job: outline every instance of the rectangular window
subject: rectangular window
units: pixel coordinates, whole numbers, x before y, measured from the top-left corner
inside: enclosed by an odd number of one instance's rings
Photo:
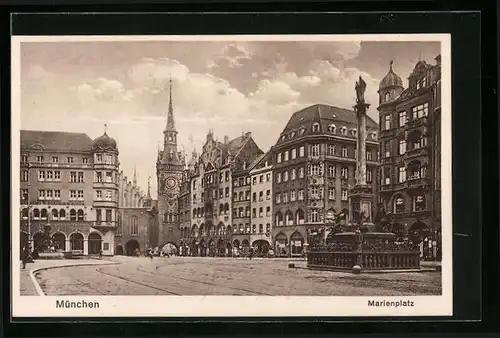
[[[21,157],[21,162],[23,163],[27,163],[29,160],[28,156],[24,155],[22,156]]]
[[[366,175],[367,175],[366,178],[367,182],[373,182],[372,179],[372,170],[367,170]]]
[[[272,191],[268,190],[266,192],[266,200],[270,200],[271,196],[271,192]]]
[[[391,117],[390,115],[386,115],[384,119],[384,130],[388,130],[391,129]]]
[[[405,154],[406,150],[406,141],[404,140],[400,140],[399,143],[399,155],[401,155]]]
[[[286,151],[284,153],[284,161],[288,161],[289,159],[289,153],[290,152]]]
[[[311,195],[313,198],[317,198],[319,197],[318,192],[318,190],[319,192],[318,187],[314,186],[312,187],[311,188]]]
[[[56,181],[60,181],[61,179],[61,172],[59,171],[54,171],[54,180]]]
[[[97,223],[101,223],[102,221],[102,214],[101,209],[96,209],[96,221]]]
[[[252,218],[256,218],[256,208],[253,208],[252,211]]]
[[[53,179],[53,171],[47,171],[46,174],[46,178],[48,181],[52,181]]]
[[[84,157],[82,159],[82,163],[84,164],[88,164],[89,163],[88,158]]]
[[[109,249],[109,244],[108,242],[104,242],[103,245],[103,251],[108,251]]]
[[[323,174],[322,170],[322,166],[318,164],[314,164],[310,166],[310,175],[315,176],[322,176]]]
[[[368,161],[372,161],[373,156],[372,155],[372,151],[367,150],[366,155],[366,160]]]
[[[78,183],[83,183],[84,181],[84,172],[78,172],[78,177],[77,179]]]
[[[288,201],[288,194],[289,193],[285,192],[283,194],[283,203],[287,203]]]
[[[229,181],[229,171],[226,171],[225,174],[225,181]]]
[[[328,198],[331,200],[335,200],[336,194],[335,188],[331,187],[330,187],[328,191]]]
[[[333,156],[335,156],[335,145],[331,144],[329,144],[327,149],[328,155]]]
[[[58,163],[59,161],[58,157],[52,157],[52,162],[54,163]]]
[[[412,118],[415,119],[421,118],[427,116],[428,116],[428,103],[424,103],[424,104],[419,105],[412,108]]]
[[[257,199],[257,195],[255,191],[252,195],[252,201],[255,202],[256,202]]]
[[[264,175],[260,175],[259,178],[259,183],[263,183],[264,181]]]
[[[101,163],[103,162],[103,155],[101,154],[97,154],[96,157],[96,162]]]
[[[107,183],[112,183],[113,181],[112,172],[106,172],[106,178],[105,178]]]
[[[75,190],[70,190],[69,199],[72,200],[73,200],[77,198],[77,191]]]
[[[112,191],[106,191],[106,199],[107,201],[111,201],[112,199]]]
[[[268,173],[266,175],[266,182],[270,182],[271,180],[271,175],[272,174]]]
[[[304,168],[302,167],[300,168],[299,169],[299,178],[304,178]]]
[[[287,182],[289,177],[288,176],[288,171],[285,171],[283,174],[283,181],[286,182]]]
[[[263,191],[260,191],[259,194],[259,201],[263,201],[264,200],[263,195]]]
[[[343,179],[347,179],[349,178],[348,169],[347,167],[342,167],[341,170],[341,178]]]
[[[292,169],[291,171],[291,175],[290,179],[293,180],[297,179],[296,178],[296,169]]]
[[[224,196],[224,191],[221,187],[219,190],[219,198],[223,198]]]
[[[277,173],[276,177],[276,181],[277,183],[281,183],[281,173]]]
[[[44,181],[45,179],[45,171],[41,170],[39,171],[38,172],[38,180],[40,181]]]
[[[310,146],[310,156],[315,157],[319,157],[320,153],[320,146],[319,144],[315,144]]]
[[[39,191],[39,198],[40,200],[44,200],[46,196],[45,192],[46,191],[42,189],[40,190]]]
[[[343,201],[347,201],[348,199],[348,190],[346,189],[342,189],[341,192],[341,200]]]
[[[262,233],[264,232],[264,229],[263,224],[259,224],[259,233],[263,234]]]
[[[259,210],[259,217],[262,218],[263,216],[263,207],[260,207]]]
[[[406,123],[407,120],[406,115],[406,111],[401,111],[403,112],[399,112],[399,127],[403,127]]]
[[[279,153],[277,155],[277,163],[281,163],[282,161],[282,155],[283,154]]]
[[[296,201],[296,191],[294,190],[290,192],[290,200],[291,202]]]
[[[300,201],[304,200],[304,191],[302,190],[298,190],[298,200]]]
[[[304,157],[305,155],[305,147],[303,146],[302,145],[299,149],[299,157]]]
[[[245,194],[245,200],[249,201],[250,199],[250,191],[246,191]]]
[[[82,190],[78,190],[78,199],[83,199],[84,197],[84,191]]]
[[[256,226],[254,223],[252,226],[252,233],[255,234],[256,234],[257,230]]]
[[[21,173],[21,182],[28,182],[29,177],[28,175],[28,171],[26,170],[22,170]]]
[[[252,184],[255,185],[257,184],[257,177],[253,177],[252,180]]]
[[[96,199],[98,200],[102,200],[102,191],[100,190],[96,190]]]
[[[71,164],[74,162],[73,159],[74,161],[73,157],[68,157],[67,159],[67,163]]]
[[[341,156],[344,157],[348,157],[348,151],[347,147],[343,146],[341,148]]]
[[[54,190],[54,199],[56,200],[60,200],[61,197],[60,190]]]
[[[292,160],[296,159],[297,155],[296,149],[295,148],[291,150],[291,158]]]
[[[318,210],[314,209],[312,210],[311,211],[311,222],[319,222],[319,215]]]
[[[399,177],[399,183],[405,182],[406,180],[406,168],[404,167],[400,167],[399,170],[399,174],[398,179]]]
[[[53,199],[53,191],[51,190],[46,190],[46,199],[51,200]]]
[[[230,195],[229,187],[225,187],[225,197],[229,197]]]
[[[278,193],[276,195],[276,204],[282,203],[281,202],[281,195],[282,194]]]
[[[75,172],[70,172],[70,182],[72,183],[76,183],[77,181],[77,173]]]
[[[267,223],[266,226],[266,233],[268,233],[269,235],[270,231],[270,223]]]
[[[334,178],[336,174],[336,169],[335,165],[329,165],[328,168],[328,177]]]
[[[266,216],[270,216],[270,208],[268,205],[266,208]]]
[[[37,156],[37,162],[39,163],[43,163],[44,159],[44,157],[42,156]]]

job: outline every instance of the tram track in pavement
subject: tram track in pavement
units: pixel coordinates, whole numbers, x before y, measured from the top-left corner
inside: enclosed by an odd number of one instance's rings
[[[132,279],[121,276],[116,275],[106,272],[102,271],[103,267],[99,267],[101,268],[96,268],[96,271],[99,273],[119,279],[145,287],[153,289],[158,291],[165,292],[171,295],[181,296],[181,294],[170,291],[164,288],[161,288],[144,283],[133,280]],[[136,270],[140,271],[138,268]]]
[[[155,267],[156,273],[149,271],[141,269],[137,266],[136,270],[141,272],[146,273],[157,276],[162,276],[160,277],[185,281],[195,283],[211,286],[227,288],[232,290],[245,292],[258,295],[268,296],[272,296],[272,294],[241,288],[232,287],[221,284],[214,283],[196,280],[177,276],[166,275],[158,272],[159,268],[162,267],[168,266],[168,264],[163,264]]]

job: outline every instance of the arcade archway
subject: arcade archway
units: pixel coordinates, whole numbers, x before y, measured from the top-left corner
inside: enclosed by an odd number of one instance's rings
[[[269,253],[270,246],[269,242],[265,240],[257,240],[252,243],[252,246],[255,250],[255,255],[259,257],[267,255],[268,251]]]
[[[175,255],[179,253],[179,249],[178,248],[174,243],[169,242],[163,245],[161,250],[164,254],[171,255]]]
[[[94,232],[89,235],[88,240],[88,253],[91,254],[98,254],[101,252],[102,240],[101,236],[99,234]]]
[[[122,246],[120,245],[116,247],[115,252],[116,255],[122,255],[124,254],[124,250]]]
[[[140,245],[138,241],[134,239],[132,239],[127,242],[125,246],[125,254],[128,256],[137,256],[140,251]]]
[[[71,233],[70,240],[71,250],[74,251],[82,251],[83,253],[83,248],[84,238],[82,234],[80,233],[73,233],[72,235]]]
[[[64,234],[60,232],[57,232],[52,235],[52,244],[55,250],[65,251],[66,249],[66,238]]]

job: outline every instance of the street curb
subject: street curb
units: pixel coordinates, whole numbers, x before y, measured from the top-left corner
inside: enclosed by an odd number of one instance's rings
[[[93,263],[75,264],[71,263],[67,265],[52,266],[36,268],[32,270],[28,271],[33,284],[37,292],[38,296],[46,296],[46,295],[41,288],[37,280],[36,281],[35,273],[38,272],[51,269],[63,268],[67,267],[80,266],[89,266],[110,265],[116,265],[121,264],[120,262],[106,261],[106,263]]]

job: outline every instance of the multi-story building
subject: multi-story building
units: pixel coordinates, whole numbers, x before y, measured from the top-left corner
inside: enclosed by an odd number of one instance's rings
[[[316,104],[294,113],[280,135],[278,142],[271,148],[273,167],[273,203],[274,223],[272,231],[274,242],[275,254],[279,256],[302,256],[304,246],[320,239],[315,235],[324,231],[327,214],[343,215],[348,223],[349,197],[349,190],[355,185],[357,121],[354,111],[321,104]],[[368,116],[367,121],[367,181],[376,192],[376,173],[378,153],[378,143],[377,139],[378,125]],[[374,205],[378,202],[374,196]]]
[[[441,67],[440,56],[437,56],[435,65],[428,64],[424,61],[418,61],[408,79],[408,88],[404,88],[402,79],[394,72],[391,61],[389,72],[381,81],[379,86],[380,146],[381,159],[380,174],[380,198],[385,211],[385,219],[391,230],[401,237],[409,237],[412,241],[420,243],[423,257],[440,256],[441,206],[440,197],[440,125]]]
[[[158,224],[156,208],[153,204],[150,192],[150,186],[148,181],[148,192],[146,197],[142,192],[137,184],[137,174],[134,167],[134,176],[132,182],[128,181],[127,177],[120,171],[119,190],[119,207],[117,219],[117,227],[115,235],[115,254],[120,255],[134,255],[139,252],[144,252],[147,248],[156,247],[158,244],[157,238],[158,234],[157,232]]]
[[[273,182],[272,168],[273,170],[271,152],[270,151],[258,157],[255,162],[251,166],[250,174],[251,180],[251,217],[252,225],[250,237],[250,245],[256,249],[256,255],[266,255],[271,247],[272,240],[271,237],[271,232],[273,220],[272,206],[273,202],[272,188]]]
[[[105,133],[93,141],[90,137],[82,133],[33,131],[21,130],[21,162],[20,167],[21,183],[21,245],[31,241],[35,250],[47,248],[84,255],[97,254],[102,250],[104,255],[114,255],[114,234],[117,224],[118,194],[118,150],[116,142]],[[47,233],[51,238],[46,238]]]
[[[232,222],[231,210],[234,177],[235,172],[239,180],[242,172],[248,173],[248,167],[251,162],[262,153],[252,138],[251,132],[231,140],[226,136],[223,143],[214,138],[213,132],[209,130],[199,158],[195,153],[186,173],[190,182],[191,206],[191,226],[190,231],[184,230],[188,237],[191,249],[190,255],[216,255],[223,256],[232,254],[232,243],[231,238],[234,231],[231,226]]]
[[[180,185],[184,178],[185,159],[183,154],[177,149],[177,130],[175,126],[174,115],[172,101],[172,84],[170,80],[170,97],[165,130],[163,131],[164,137],[163,150],[158,152],[156,167],[158,194],[158,217],[159,221],[158,228],[158,242],[161,248],[168,244],[178,247],[180,241],[181,235],[179,224],[179,214],[178,200],[180,189]]]

